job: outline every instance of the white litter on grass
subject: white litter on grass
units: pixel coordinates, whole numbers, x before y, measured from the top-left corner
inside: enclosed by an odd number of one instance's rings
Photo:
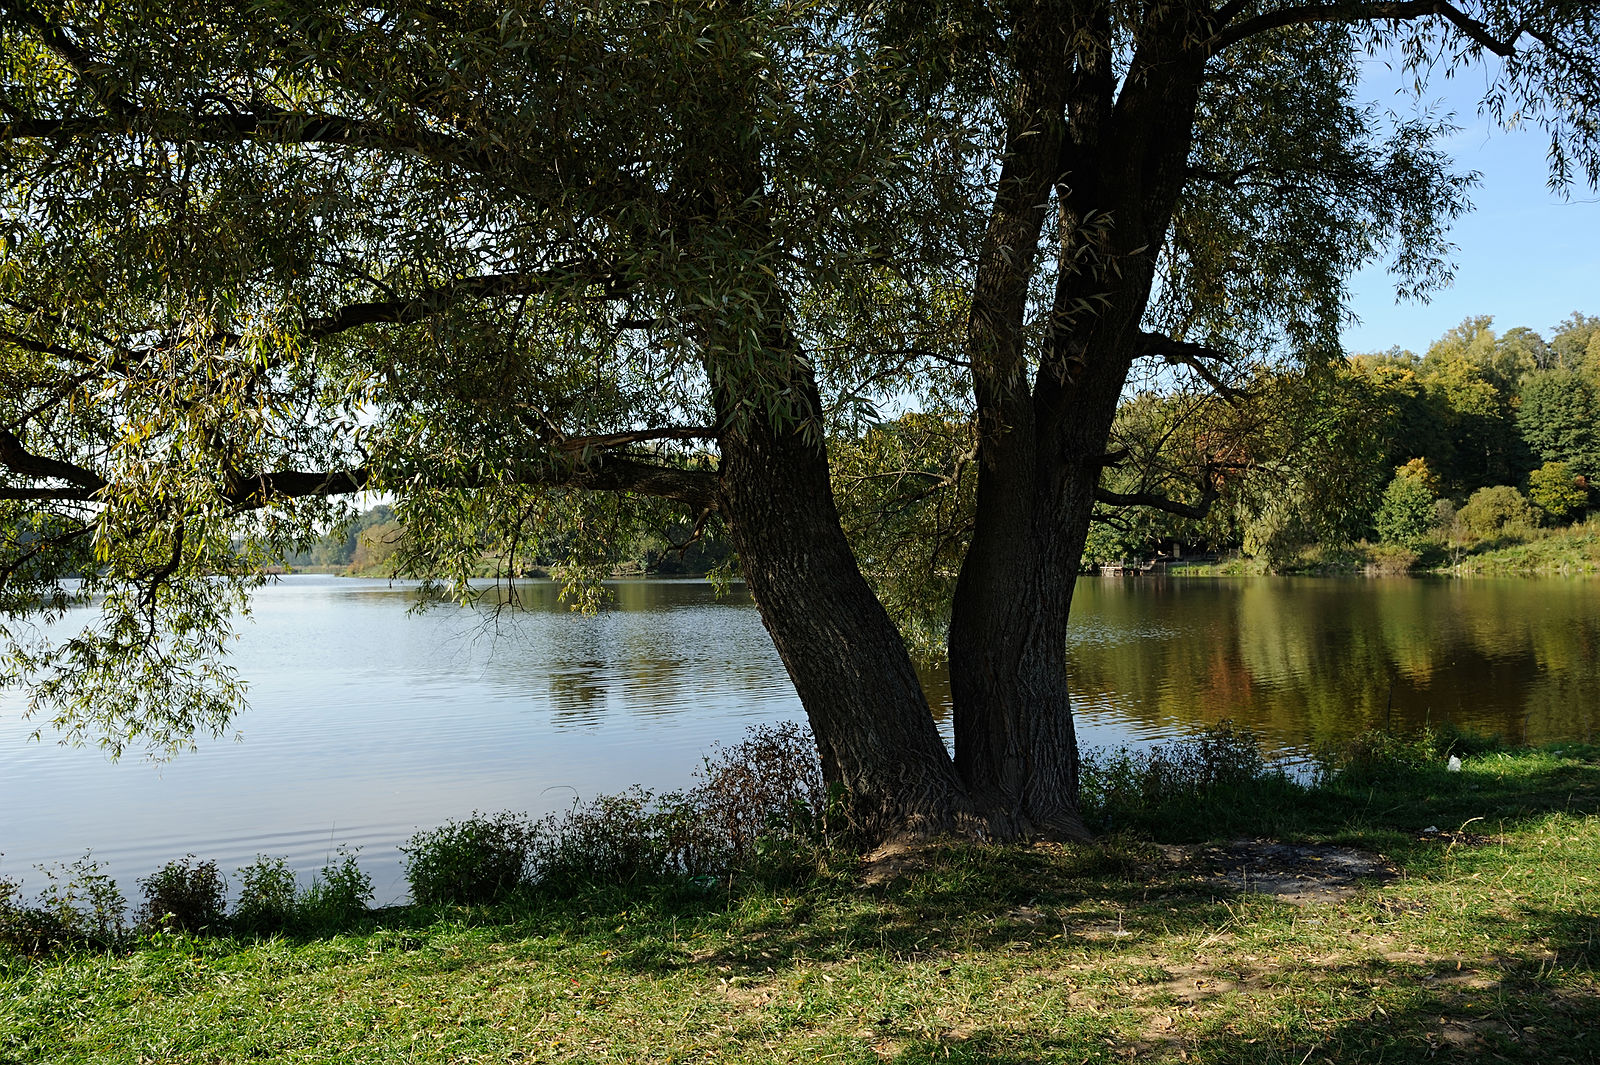
[[[1462,761],[1458,756],[1452,755],[1449,759],[1446,767],[1448,772],[1462,772]]]

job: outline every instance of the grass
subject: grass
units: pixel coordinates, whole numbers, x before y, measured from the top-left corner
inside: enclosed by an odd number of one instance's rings
[[[1342,547],[1310,544],[1274,569],[1263,559],[1234,555],[1215,562],[1173,565],[1166,570],[1169,575],[1192,577],[1239,577],[1273,575],[1398,575],[1410,572],[1466,576],[1600,576],[1600,519],[1592,518],[1586,522],[1558,528],[1526,530],[1489,539],[1460,543],[1431,542],[1415,550],[1390,544],[1360,543]]]
[[[1458,575],[1510,576],[1523,575],[1600,576],[1600,521],[1592,519],[1584,524],[1543,531],[1543,535],[1482,542],[1451,558],[1449,562],[1438,567],[1438,571]]]
[[[1600,1059],[1600,816],[1600,747],[1468,754],[1462,773],[1445,773],[1442,760],[1353,764],[1324,786],[1305,790],[1270,776],[1185,797],[1179,810],[1145,802],[1119,831],[1091,845],[996,848],[948,845],[913,852],[876,877],[851,864],[788,887],[724,880],[709,889],[674,883],[557,897],[532,891],[498,907],[410,907],[380,911],[334,935],[260,938],[154,933],[124,952],[78,951],[38,958],[0,954],[0,1062],[904,1062],[1252,1062],[1463,1061],[1591,1062]],[[1245,835],[1356,846],[1381,854],[1393,875],[1327,901],[1298,904],[1232,890],[1188,843]]]

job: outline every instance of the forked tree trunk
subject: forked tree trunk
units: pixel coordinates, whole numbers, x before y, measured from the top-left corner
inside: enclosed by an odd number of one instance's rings
[[[954,705],[957,770],[977,806],[1002,835],[1087,836],[1078,810],[1079,762],[1067,675],[1067,621],[1108,437],[1152,284],[1154,265],[1182,182],[1204,57],[1183,50],[1139,49],[1119,99],[1112,93],[1111,26],[1106,8],[1088,12],[1084,29],[1102,40],[1079,51],[1047,2],[1019,25],[1018,86],[1009,122],[1006,155],[977,271],[968,335],[979,427],[979,481],[973,538],[958,580],[948,644]],[[1052,196],[1058,209],[1057,284],[1047,336],[1032,365],[1023,350],[1029,288],[1035,276],[1035,258]],[[1068,100],[1069,72],[1076,68],[1078,98]],[[1152,18],[1172,18],[1174,12],[1152,9]]]

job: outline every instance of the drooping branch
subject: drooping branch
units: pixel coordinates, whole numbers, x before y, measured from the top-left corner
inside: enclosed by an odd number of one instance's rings
[[[1160,333],[1142,332],[1141,337],[1145,345],[1142,357],[1161,357],[1170,365],[1182,364],[1189,367],[1211,388],[1232,405],[1240,407],[1249,397],[1249,393],[1226,383],[1208,366],[1207,362],[1227,362],[1232,360],[1228,354],[1206,345],[1178,340]]]
[[[1524,21],[1506,37],[1497,37],[1485,23],[1473,18],[1454,4],[1436,0],[1403,0],[1399,2],[1353,2],[1294,5],[1265,12],[1230,26],[1221,18],[1217,19],[1220,27],[1204,45],[1209,53],[1215,54],[1238,42],[1271,30],[1312,23],[1349,22],[1384,20],[1396,22],[1438,17],[1450,22],[1461,34],[1495,55],[1506,57],[1515,54],[1516,43],[1525,33],[1549,44]],[[1242,8],[1234,3],[1221,14],[1232,16]]]
[[[466,299],[485,299],[536,294],[562,283],[578,282],[599,285],[604,296],[615,299],[627,293],[628,287],[611,268],[596,262],[568,262],[544,271],[487,274],[457,279],[434,286],[412,297],[349,304],[330,314],[309,319],[303,325],[304,335],[310,339],[320,339],[369,324],[406,324],[418,321],[455,301]]]

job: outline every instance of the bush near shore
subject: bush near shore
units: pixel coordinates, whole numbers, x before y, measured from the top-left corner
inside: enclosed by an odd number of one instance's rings
[[[1232,557],[1218,562],[1172,566],[1165,572],[1177,576],[1349,575],[1389,576],[1416,573],[1461,576],[1600,576],[1600,517],[1583,523],[1560,528],[1521,529],[1482,539],[1460,541],[1438,536],[1405,544],[1363,542],[1344,546],[1308,546],[1270,567],[1265,559]]]
[[[14,940],[0,951],[0,1061],[466,1061],[1261,1062],[1476,1060],[1600,1061],[1600,920],[1600,747],[1508,751],[1463,735],[1368,736],[1320,758],[1313,779],[1292,778],[1265,765],[1246,735],[1228,728],[1151,752],[1103,751],[1088,759],[1085,809],[1106,834],[1092,845],[1012,847],[942,844],[862,859],[775,809],[741,859],[700,874],[646,846],[640,874],[534,878],[486,894],[497,902],[414,904],[264,932],[233,924],[194,930],[158,918],[112,943],[85,935],[34,953]],[[1313,880],[1317,856],[1362,852],[1374,857],[1373,876],[1293,903],[1225,876],[1213,857],[1255,838],[1293,842],[1304,857],[1293,874]],[[420,833],[407,852],[437,874],[475,851],[503,863],[505,846],[527,842],[526,820],[473,818],[474,831]],[[760,847],[770,824],[786,858],[763,863]],[[647,801],[605,831],[651,819],[660,810]],[[154,881],[173,898],[215,899],[205,891],[174,891],[171,877]],[[0,898],[7,915],[31,910],[15,889]]]

